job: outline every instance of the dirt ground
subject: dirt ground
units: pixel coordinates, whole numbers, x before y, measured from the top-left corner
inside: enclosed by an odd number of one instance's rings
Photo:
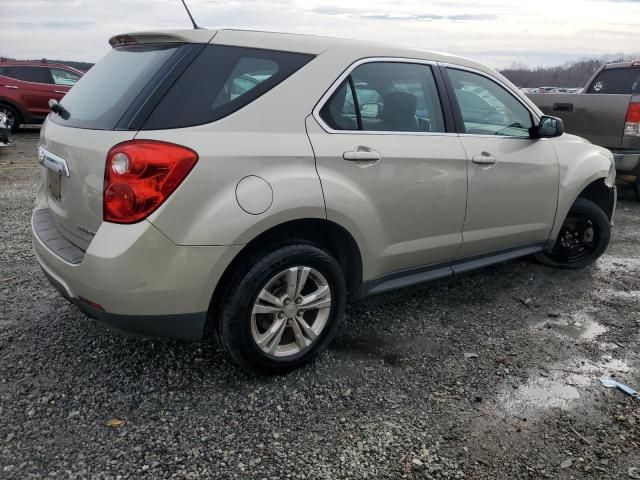
[[[82,315],[48,284],[32,253],[29,235],[30,216],[39,173],[35,152],[39,132],[27,131],[12,136],[16,146],[0,149],[0,479],[57,478],[204,478],[395,479],[399,478],[538,479],[640,479],[640,400],[600,385],[598,379],[606,375],[640,390],[640,204],[622,187],[612,242],[607,253],[591,268],[579,271],[553,270],[527,258],[350,305],[334,346],[313,365],[281,378],[256,378],[237,369],[211,341],[187,342],[125,338]]]

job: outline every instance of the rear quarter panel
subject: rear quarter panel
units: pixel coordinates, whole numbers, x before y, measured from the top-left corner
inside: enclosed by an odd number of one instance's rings
[[[324,200],[315,167],[313,152],[305,132],[277,132],[225,130],[216,122],[216,129],[206,126],[174,130],[141,132],[136,138],[147,138],[166,141],[186,146],[198,153],[199,159],[194,169],[166,202],[149,217],[150,221],[174,242],[181,245],[226,245],[247,243],[261,233],[276,225],[292,220],[306,218],[326,218]],[[240,207],[236,195],[236,186],[246,176],[257,176],[263,179],[271,186],[272,201],[266,212],[259,214],[248,213]]]

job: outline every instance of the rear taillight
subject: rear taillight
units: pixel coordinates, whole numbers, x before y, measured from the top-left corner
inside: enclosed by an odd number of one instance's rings
[[[159,207],[175,190],[191,171],[198,159],[197,153],[185,147],[169,143],[150,140],[132,140],[114,146],[107,155],[103,199],[103,219],[108,222],[130,224],[144,219]]]
[[[625,125],[624,136],[640,136],[640,102],[630,103],[625,121]]]

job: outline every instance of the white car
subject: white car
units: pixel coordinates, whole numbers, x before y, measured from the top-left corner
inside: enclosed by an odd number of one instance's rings
[[[120,331],[194,339],[211,332],[240,365],[265,373],[283,372],[307,363],[325,349],[334,336],[349,295],[358,298],[459,273],[532,253],[547,264],[575,269],[592,263],[607,249],[616,200],[611,152],[564,133],[561,120],[543,115],[529,99],[500,74],[476,62],[454,56],[341,39],[247,31],[198,29],[125,34],[111,38],[112,51],[88,72],[52,111],[42,128],[39,155],[42,177],[32,221],[33,241],[37,259],[51,282],[83,311]]]

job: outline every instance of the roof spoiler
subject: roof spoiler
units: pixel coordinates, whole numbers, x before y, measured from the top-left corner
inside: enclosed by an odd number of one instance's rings
[[[112,48],[116,48],[136,45],[160,43],[164,44],[169,43],[209,43],[215,35],[216,30],[198,29],[191,30],[161,31],[138,32],[115,35],[108,40]]]

